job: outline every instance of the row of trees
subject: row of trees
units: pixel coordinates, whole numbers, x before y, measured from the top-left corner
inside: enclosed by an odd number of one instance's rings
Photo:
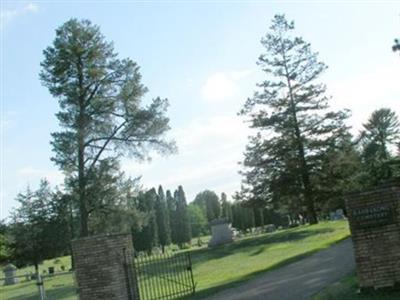
[[[103,203],[107,203],[103,210],[96,211],[91,217],[89,224],[89,234],[116,233],[132,233],[135,248],[139,251],[150,251],[156,246],[164,247],[173,243],[180,246],[191,241],[191,227],[184,191],[180,185],[172,196],[170,190],[165,193],[160,185],[157,193],[155,189],[144,191],[137,185],[137,180],[125,179],[121,177],[111,193],[103,197]],[[44,259],[70,254],[70,240],[79,237],[80,214],[77,209],[71,206],[70,195],[63,193],[56,188],[52,190],[47,180],[42,180],[38,189],[34,191],[28,188],[16,197],[20,206],[12,211],[9,224],[2,224],[0,231],[0,261],[12,260],[18,265],[32,264],[36,266]]]
[[[353,138],[346,123],[351,113],[345,109],[336,111],[330,110],[325,85],[318,80],[327,68],[325,64],[318,60],[318,54],[312,51],[310,44],[294,34],[294,23],[287,20],[284,15],[275,15],[269,32],[260,40],[266,52],[259,56],[258,64],[265,73],[265,80],[257,85],[259,90],[247,101],[239,114],[246,117],[257,133],[249,139],[243,163],[243,185],[235,197],[254,207],[269,207],[288,214],[306,216],[311,225],[318,222],[317,214],[321,211],[343,206],[343,195],[347,192],[368,186],[375,185],[399,175],[400,130],[398,118],[392,110],[384,108],[375,111],[363,126],[363,130],[359,136]],[[397,156],[394,151],[397,142]]]
[[[140,192],[138,196],[138,207],[146,216],[148,220],[141,230],[132,230],[134,245],[137,250],[150,252],[155,246],[161,246],[163,253],[165,247],[173,243],[182,247],[184,243],[191,243],[192,234],[189,214],[185,194],[181,185],[173,194],[168,189],[164,195],[163,189],[160,185],[157,192],[154,188],[146,192]]]
[[[104,204],[103,209],[92,213],[89,224],[89,234],[119,233],[123,232],[132,234],[135,250],[150,252],[156,247],[160,247],[163,252],[168,245],[175,244],[181,248],[185,245],[190,245],[192,238],[210,234],[209,222],[215,219],[223,218],[232,223],[235,228],[244,231],[269,223],[287,225],[287,219],[271,210],[248,207],[243,206],[239,201],[229,202],[225,193],[219,198],[215,192],[208,190],[199,193],[191,203],[187,204],[186,198],[182,185],[172,193],[169,189],[165,192],[161,185],[158,189],[143,190],[136,179],[125,178],[121,173],[114,182],[114,187],[106,194],[100,191],[103,196],[102,200]],[[70,240],[79,237],[80,215],[77,208],[72,205],[71,195],[61,191],[57,188],[52,189],[48,181],[43,178],[37,190],[32,190],[28,187],[25,191],[19,193],[16,199],[19,203],[19,207],[13,210],[8,224],[0,224],[0,261],[12,261],[19,266],[32,264],[36,267],[45,259],[70,254]]]

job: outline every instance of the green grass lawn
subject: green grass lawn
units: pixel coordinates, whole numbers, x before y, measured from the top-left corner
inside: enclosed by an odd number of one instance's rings
[[[327,288],[313,298],[312,300],[338,300],[336,299],[345,300],[400,300],[400,292],[377,292],[373,294],[357,294],[358,286],[357,279],[355,275],[350,275],[339,282]]]
[[[261,273],[294,261],[327,247],[349,236],[348,221],[337,221],[335,222],[324,222],[317,225],[300,227],[279,231],[272,233],[246,237],[227,245],[212,249],[204,248],[195,248],[191,250],[194,276],[196,284],[196,297],[191,296],[190,299],[198,299],[215,292],[238,284],[242,282],[253,278]],[[75,292],[76,289],[72,275],[64,275],[45,279],[45,286],[48,300],[76,300]],[[37,295],[37,288],[33,281],[10,286],[0,286],[0,294],[4,299],[15,300],[34,300]],[[62,264],[69,268],[70,262],[68,257],[63,257],[60,264],[55,265],[53,260],[45,261],[43,267],[56,266],[57,271]],[[21,269],[18,274],[22,274],[29,269]]]
[[[197,283],[196,292],[196,300],[200,298],[235,285],[255,277],[261,273],[294,261],[327,247],[349,236],[348,221],[337,221],[335,222],[326,222],[311,226],[303,226],[276,232],[271,234],[265,234],[254,237],[248,237],[234,243],[214,249],[208,249],[192,250],[192,255],[194,278]]]

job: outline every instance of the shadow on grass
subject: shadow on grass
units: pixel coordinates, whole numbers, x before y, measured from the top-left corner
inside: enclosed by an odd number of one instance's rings
[[[327,234],[335,231],[334,229],[328,228],[321,228],[311,229],[313,228],[300,229],[296,228],[289,231],[279,232],[272,234],[267,234],[257,237],[246,238],[241,240],[236,241],[233,243],[210,249],[206,248],[194,250],[191,251],[192,259],[194,265],[212,259],[217,259],[242,251],[246,248],[249,248],[248,251],[252,251],[251,256],[255,256],[267,250],[269,245],[272,245],[278,243],[299,241],[308,237],[320,234]],[[252,248],[258,248],[256,249],[250,249]]]
[[[338,243],[350,237],[346,236],[336,241],[331,243],[325,247],[314,249],[287,259],[279,262],[271,266],[266,269],[257,271],[247,274],[243,276],[237,280],[227,283],[223,284],[213,287],[201,290],[192,295],[179,298],[179,300],[187,300],[192,299],[196,300],[203,299],[208,296],[210,296],[227,289],[233,288],[245,283],[261,275],[274,270],[281,267],[285,266],[303,259],[312,255],[328,247]],[[315,231],[331,232],[331,229],[319,229]],[[296,233],[296,239],[298,236]]]

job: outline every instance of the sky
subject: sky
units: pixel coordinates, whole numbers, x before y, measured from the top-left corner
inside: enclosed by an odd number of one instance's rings
[[[62,185],[63,176],[51,161],[50,133],[59,130],[55,114],[59,110],[57,101],[39,81],[40,63],[43,59],[42,51],[55,39],[55,29],[71,18],[88,19],[99,26],[106,39],[113,42],[120,58],[129,57],[140,65],[144,83],[149,89],[145,102],[157,96],[169,98],[169,112],[171,129],[167,136],[176,140],[179,152],[166,158],[155,154],[150,162],[139,163],[129,158],[122,159],[121,166],[128,176],[139,177],[144,188],[156,187],[161,184],[164,188],[173,190],[182,184],[188,200],[192,201],[197,193],[207,189],[231,195],[240,188],[241,177],[238,173],[250,130],[237,114],[247,98],[252,96],[258,82],[263,81],[263,73],[255,63],[263,50],[259,40],[268,30],[271,18],[277,13],[285,13],[287,18],[295,21],[296,33],[312,44],[312,48],[329,67],[321,79],[328,87],[328,95],[332,96],[330,103],[333,109],[349,108],[353,116],[347,121],[356,135],[373,110],[386,106],[400,114],[400,56],[390,50],[395,37],[400,37],[400,1],[137,1],[2,1],[1,5],[0,98],[1,102],[0,187],[0,219],[6,218],[17,203],[14,197],[28,186],[36,188],[41,178],[46,178],[54,185]]]

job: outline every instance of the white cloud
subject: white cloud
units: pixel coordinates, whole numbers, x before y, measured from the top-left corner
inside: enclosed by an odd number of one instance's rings
[[[184,128],[177,129],[172,133],[179,147],[179,154],[169,157],[155,157],[151,164],[146,163],[141,165],[132,161],[127,161],[121,165],[125,171],[133,176],[143,175],[141,182],[146,188],[155,187],[162,184],[165,189],[174,189],[179,185],[183,186],[189,201],[194,199],[197,193],[205,189],[211,189],[220,193],[224,191],[229,195],[240,188],[240,179],[238,162],[243,159],[242,155],[250,131],[240,118],[235,115],[220,115],[206,118],[198,118],[192,121]]]
[[[352,116],[350,122],[354,129],[355,134],[367,120],[370,114],[375,110],[384,107],[394,109],[400,117],[400,90],[399,86],[400,70],[398,64],[394,63],[390,65],[383,66],[370,72],[352,78],[348,78],[342,81],[333,82],[329,84],[329,92],[334,96],[331,102],[332,108],[349,108],[352,112]]]
[[[27,3],[29,4],[25,5],[24,10],[26,11],[37,12],[39,10],[39,6],[35,3]]]
[[[224,101],[229,99],[235,96],[239,91],[240,80],[241,80],[249,76],[253,73],[253,70],[238,70],[240,71],[223,72],[219,72],[215,73],[208,77],[201,89],[201,93],[205,101]]]
[[[13,20],[18,17],[20,17],[29,13],[35,13],[39,11],[39,6],[37,3],[29,2],[30,3],[20,4],[14,8],[5,8],[3,7],[0,13],[1,28],[4,28],[4,26]]]
[[[235,115],[220,115],[207,118],[198,118],[193,120],[186,127],[177,129],[173,134],[174,137],[178,144],[180,151],[190,151],[200,149],[198,148],[207,149],[209,146],[222,145],[230,146],[228,145],[236,144],[241,140],[236,137],[245,136],[249,133],[247,125],[243,123],[242,119]]]

